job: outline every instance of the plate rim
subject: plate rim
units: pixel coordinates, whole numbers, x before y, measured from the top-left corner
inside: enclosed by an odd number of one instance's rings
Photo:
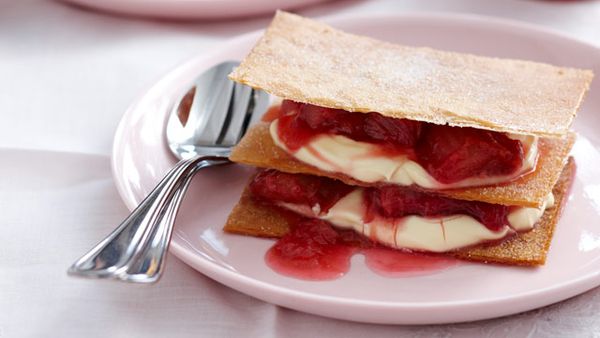
[[[307,300],[318,303],[323,302],[344,306],[363,308],[372,307],[403,310],[422,310],[434,307],[440,309],[458,306],[475,309],[507,303],[522,302],[518,310],[500,311],[491,315],[483,314],[467,321],[498,317],[530,310],[558,302],[582,293],[600,285],[600,270],[589,272],[572,279],[540,289],[510,295],[506,297],[496,297],[465,301],[415,302],[379,301],[352,299],[345,297],[321,295],[271,284],[227,269],[186,249],[184,244],[178,242],[175,235],[171,241],[170,251],[179,259],[201,273],[227,286],[240,291],[247,288],[235,287],[231,285],[243,284],[260,292],[268,291],[277,294],[279,300],[268,300],[251,292],[241,291],[251,296],[272,303],[297,310],[300,308],[289,305],[295,300]],[[552,28],[515,20],[475,14],[451,13],[433,13],[414,11],[415,12],[347,14],[320,17],[319,20],[335,25],[346,22],[380,19],[418,20],[475,25],[482,24],[492,28],[524,30],[529,34],[542,34],[554,39],[558,38],[600,55],[600,47]],[[125,185],[117,178],[118,162],[116,155],[122,143],[127,118],[150,92],[175,74],[192,65],[210,58],[221,50],[237,44],[253,37],[257,38],[265,29],[261,29],[242,34],[215,45],[213,51],[192,57],[167,71],[143,91],[127,108],[116,129],[113,143],[111,161],[111,170],[119,195],[130,211],[136,206],[128,199]],[[379,321],[350,319],[356,321],[375,323],[418,324],[451,323],[460,322],[455,320],[407,321]],[[548,293],[561,293],[560,297],[535,302],[531,302],[532,299]],[[313,313],[340,319],[349,319],[348,317],[307,311]],[[286,297],[292,301],[283,301]]]
[[[288,10],[294,10],[332,1],[333,0],[285,0],[274,6],[270,4],[274,1],[263,0],[250,9],[244,10],[231,10],[231,6],[240,5],[240,0],[205,0],[185,1],[149,0],[145,2],[133,0],[118,1],[116,0],[106,1],[84,0],[55,0],[90,11],[119,16],[149,19],[187,21],[192,21],[197,19],[211,21],[234,19],[244,19],[265,16],[282,7]],[[131,5],[138,6],[146,6],[139,9],[133,9]],[[241,0],[241,5],[246,1]],[[199,6],[204,7],[199,10]]]

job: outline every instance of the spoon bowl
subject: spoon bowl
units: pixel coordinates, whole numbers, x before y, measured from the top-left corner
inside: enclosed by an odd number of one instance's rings
[[[230,149],[238,143],[250,124],[254,123],[262,115],[255,112],[263,112],[267,109],[269,102],[269,97],[265,92],[252,89],[250,87],[232,82],[226,76],[240,63],[232,61],[216,65],[199,76],[188,91],[181,98],[172,110],[167,123],[166,132],[166,138],[170,151],[180,160],[187,159],[197,156],[228,156]]]

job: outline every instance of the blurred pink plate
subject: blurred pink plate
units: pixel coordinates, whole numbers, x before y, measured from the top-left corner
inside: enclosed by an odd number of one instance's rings
[[[331,0],[61,0],[63,1],[79,5],[88,8],[114,13],[137,16],[174,19],[213,19],[243,17],[271,13],[278,9],[295,9],[312,4]]]
[[[335,281],[311,282],[281,276],[265,265],[263,254],[273,244],[272,240],[225,234],[221,229],[228,214],[237,200],[251,170],[237,165],[199,172],[190,188],[178,218],[171,245],[172,253],[202,273],[230,287],[257,298],[286,307],[319,315],[362,322],[404,324],[426,324],[469,321],[513,314],[558,302],[600,285],[600,136],[597,132],[600,126],[600,81],[596,81],[573,127],[580,135],[573,152],[578,165],[578,170],[568,203],[557,229],[546,265],[539,268],[521,268],[467,263],[427,276],[397,278],[382,277],[368,269],[360,255],[353,256],[351,272]],[[520,58],[593,69],[600,75],[600,50],[562,35],[533,26],[483,17],[413,14],[409,15],[344,17],[328,21],[334,25],[347,31],[395,42],[500,57]],[[198,56],[170,72],[129,108],[122,120],[115,136],[113,159],[113,171],[118,189],[127,206],[132,210],[175,162],[166,146],[163,132],[166,117],[175,97],[185,90],[194,77],[213,64],[226,60],[243,58],[262,32],[253,32],[239,37]]]

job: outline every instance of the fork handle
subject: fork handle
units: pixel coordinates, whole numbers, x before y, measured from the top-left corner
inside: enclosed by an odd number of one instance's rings
[[[68,273],[72,275],[94,278],[110,278],[129,282],[150,283],[157,281],[160,277],[164,266],[164,260],[172,232],[174,221],[181,201],[194,174],[201,169],[230,162],[226,157],[212,156],[203,156],[180,161],[176,166],[172,168],[160,182],[138,206],[115,230],[69,268]]]

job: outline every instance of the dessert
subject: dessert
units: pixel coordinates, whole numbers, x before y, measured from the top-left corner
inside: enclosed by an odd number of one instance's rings
[[[575,138],[569,127],[592,79],[591,71],[559,67],[527,61],[492,58],[396,45],[342,32],[320,23],[279,11],[265,34],[242,63],[230,76],[234,80],[266,91],[283,100],[266,114],[264,121],[251,129],[231,154],[232,161],[261,168],[251,180],[223,229],[228,232],[261,237],[314,236],[319,243],[337,243],[330,226],[361,248],[372,242],[394,249],[438,253],[470,260],[525,265],[542,265],[576,167],[568,155]],[[346,230],[360,234],[358,239],[346,234]]]

